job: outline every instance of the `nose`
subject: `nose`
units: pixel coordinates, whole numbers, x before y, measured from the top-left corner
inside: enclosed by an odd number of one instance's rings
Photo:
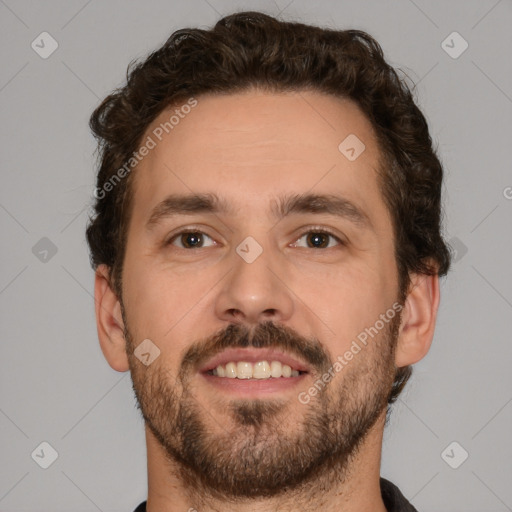
[[[285,322],[291,318],[294,307],[293,294],[286,283],[290,281],[285,261],[280,266],[275,258],[271,258],[270,251],[265,249],[256,260],[248,263],[234,251],[232,267],[218,293],[216,300],[216,315],[221,319],[233,323],[257,324],[266,321]]]

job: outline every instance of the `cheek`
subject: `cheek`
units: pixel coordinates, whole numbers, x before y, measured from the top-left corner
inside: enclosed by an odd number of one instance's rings
[[[173,299],[177,301],[176,293],[172,294],[172,287],[162,279],[162,275],[157,275],[149,265],[144,265],[144,257],[132,258],[127,257],[123,269],[123,299],[130,329],[139,336],[154,337],[163,330],[163,326],[170,321],[166,312],[174,309]]]
[[[323,273],[302,273],[298,276],[292,289],[305,305],[304,311],[316,325],[318,334],[325,333],[326,344],[333,357],[344,353],[349,347],[358,334],[374,325],[379,319],[381,314],[385,314],[395,301],[394,289],[395,283],[391,282],[392,272],[387,273],[382,269],[370,268],[367,264],[349,267],[333,269]]]
[[[204,318],[206,304],[211,300],[206,296],[218,279],[212,272],[177,272],[149,262],[145,265],[143,256],[126,261],[123,277],[123,292],[126,312],[130,329],[138,340],[148,338],[155,342],[165,354],[171,346],[172,357],[186,348],[198,326],[197,321],[198,316]]]

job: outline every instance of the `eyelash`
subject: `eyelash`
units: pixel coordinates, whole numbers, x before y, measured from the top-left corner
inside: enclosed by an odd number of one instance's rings
[[[304,235],[312,233],[325,235],[329,236],[333,238],[338,242],[340,246],[344,246],[347,244],[331,231],[325,228],[318,226],[310,226],[296,240],[300,240]],[[165,246],[172,245],[172,242],[182,234],[191,233],[198,233],[207,236],[213,240],[213,238],[209,235],[198,228],[191,227],[182,230],[174,234],[165,242]],[[182,249],[188,251],[195,249],[203,249],[206,247],[191,248],[187,248],[177,247],[178,249]],[[319,250],[332,249],[332,247],[325,248],[309,248],[307,249]]]

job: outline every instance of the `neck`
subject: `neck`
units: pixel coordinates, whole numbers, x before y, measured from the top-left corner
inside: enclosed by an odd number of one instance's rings
[[[148,464],[148,489],[147,512],[158,512],[196,511],[205,512],[267,512],[279,510],[285,512],[300,510],[305,512],[321,510],[325,512],[361,512],[369,510],[376,512],[386,512],[380,490],[380,469],[382,441],[385,419],[384,411],[361,444],[357,453],[353,455],[342,477],[333,468],[328,472],[318,472],[314,479],[304,484],[301,488],[285,491],[280,495],[271,498],[227,499],[191,488],[180,478],[181,468],[180,464],[167,458],[164,448],[159,444],[150,430],[146,426],[146,437]]]

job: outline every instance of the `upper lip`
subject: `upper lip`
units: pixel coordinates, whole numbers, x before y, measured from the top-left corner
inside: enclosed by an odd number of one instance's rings
[[[309,365],[292,356],[275,349],[243,348],[236,349],[227,349],[218,354],[207,361],[200,370],[200,372],[207,372],[215,368],[220,365],[224,365],[230,362],[237,362],[241,361],[255,363],[261,361],[278,361],[291,367],[291,369],[305,372],[309,372]]]

